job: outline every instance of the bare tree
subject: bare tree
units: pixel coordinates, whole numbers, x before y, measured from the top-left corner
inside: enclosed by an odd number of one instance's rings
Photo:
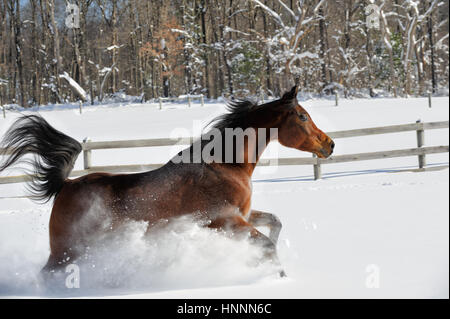
[[[67,0],[0,0],[0,92],[4,103],[16,103],[24,106],[72,101],[85,97],[89,88],[91,101],[102,100],[106,94],[123,91],[130,95],[139,95],[144,100],[164,95],[177,95],[189,93],[203,93],[213,98],[223,95],[248,96],[266,94],[279,96],[297,80],[301,83],[303,92],[327,93],[343,89],[346,96],[368,92],[373,97],[381,90],[389,92],[394,96],[401,94],[422,94],[429,90],[435,92],[449,86],[448,1],[430,0],[380,0],[376,3],[380,8],[380,28],[378,32],[368,27],[364,10],[372,1],[366,0],[191,0],[71,0],[80,10],[80,28],[68,28],[64,22]]]
[[[269,55],[274,65],[277,65],[280,73],[284,73],[283,82],[280,89],[282,91],[287,88],[299,74],[299,69],[295,64],[304,58],[315,56],[309,52],[299,52],[300,44],[301,40],[314,30],[314,26],[321,18],[319,10],[325,2],[325,0],[315,1],[311,4],[305,1],[297,1],[294,9],[289,8],[282,0],[276,1],[290,18],[289,20],[283,19],[280,14],[258,0],[251,0],[257,5],[263,9],[278,25],[278,29],[275,36],[261,39],[267,44],[269,51]]]
[[[16,73],[18,75],[19,91],[19,104],[24,107],[28,106],[25,93],[25,86],[23,65],[22,58],[22,34],[21,36],[22,25],[20,13],[20,0],[7,0],[6,5],[9,12],[10,18],[11,28],[13,31],[13,39],[15,51],[15,62],[17,69]],[[14,79],[17,79],[15,74]],[[16,80],[13,81],[16,83]]]
[[[420,1],[404,1],[402,8],[404,13],[403,17],[405,21],[403,29],[405,36],[405,51],[403,56],[403,60],[405,77],[404,90],[407,95],[411,94],[412,72],[410,67],[411,65],[413,53],[416,53],[416,58],[418,55],[418,51],[420,43],[423,39],[417,39],[417,31],[418,27],[425,23],[427,18],[437,6],[440,0],[433,0],[433,1],[426,12],[420,15],[419,5]],[[418,65],[417,69],[419,78],[423,79],[423,65],[419,60],[417,64]],[[419,84],[419,95],[423,90],[423,80],[421,80]]]

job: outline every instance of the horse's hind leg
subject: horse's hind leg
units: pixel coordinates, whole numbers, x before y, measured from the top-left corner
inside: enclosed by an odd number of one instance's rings
[[[252,210],[249,218],[248,222],[255,227],[268,227],[270,231],[269,236],[276,247],[279,237],[282,227],[282,223],[276,215],[256,210]]]
[[[42,268],[41,273],[48,273],[57,270],[58,266],[59,266],[58,263],[52,254],[49,257],[47,262],[45,266]]]
[[[62,263],[62,259],[55,258],[51,253],[46,264],[41,270],[39,276],[41,284],[49,288],[55,288],[62,287],[65,281],[64,274],[64,266],[67,266]]]
[[[58,258],[56,257],[52,254],[51,253],[46,264],[43,268],[42,267],[41,273],[45,273],[56,272],[62,271],[67,264],[63,262],[63,257]]]
[[[231,216],[219,218],[213,221],[209,226],[211,228],[226,230],[231,230],[235,233],[239,235],[245,234],[249,234],[252,242],[264,248],[265,253],[265,257],[271,261],[278,266],[281,266],[277,255],[276,246],[272,240],[260,232],[252,225],[248,222],[241,216]],[[286,277],[285,271],[281,269],[279,273],[281,277]]]

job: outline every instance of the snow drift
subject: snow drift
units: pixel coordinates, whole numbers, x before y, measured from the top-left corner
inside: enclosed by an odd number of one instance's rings
[[[66,258],[66,272],[52,274],[45,278],[39,273],[42,266],[42,259],[33,254],[30,249],[25,249],[23,243],[9,243],[8,249],[0,249],[0,259],[6,261],[0,265],[0,295],[79,296],[101,296],[107,294],[118,294],[142,291],[155,291],[218,286],[234,284],[249,284],[269,276],[277,278],[277,268],[269,262],[262,261],[263,251],[245,239],[237,240],[232,239],[225,233],[203,227],[202,222],[192,217],[183,217],[168,221],[163,221],[158,225],[152,227],[147,234],[148,224],[143,222],[130,221],[111,233],[107,232],[91,246],[85,248],[85,253],[75,261]],[[72,272],[72,264],[79,268],[79,290],[65,285]],[[42,241],[38,250],[45,249]]]

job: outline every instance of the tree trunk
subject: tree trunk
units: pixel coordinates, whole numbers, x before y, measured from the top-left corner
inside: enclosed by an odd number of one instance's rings
[[[319,23],[319,35],[320,49],[319,54],[321,61],[321,79],[322,83],[320,91],[321,95],[323,90],[328,84],[327,77],[327,67],[325,59],[327,50],[326,45],[325,25],[325,21],[324,12],[322,7],[320,7],[319,12],[319,16],[321,17]],[[327,95],[330,92],[326,92]]]
[[[268,52],[265,55],[266,77],[266,87],[267,93],[268,95],[271,91],[273,95],[273,85],[271,79],[272,79],[272,75],[271,70],[272,70],[270,58]],[[267,38],[269,34],[267,16],[265,10],[262,10],[263,26],[264,37]],[[267,5],[267,0],[265,0],[264,4]],[[268,51],[268,48],[266,44],[266,51]]]
[[[33,22],[31,26],[32,30],[32,40],[31,55],[31,59],[34,70],[32,77],[31,83],[32,87],[31,89],[32,93],[32,98],[33,104],[41,105],[40,104],[40,66],[38,53],[39,39],[37,34],[37,30],[36,26],[38,25],[37,16],[36,9],[37,11],[37,5],[36,0],[30,0],[32,20]]]
[[[346,76],[343,77],[341,81],[343,83],[344,89],[344,95],[346,99],[348,97],[348,93],[349,85],[348,80],[350,68],[350,65],[348,60],[348,56],[349,50],[351,43],[351,35],[350,37],[351,29],[351,15],[352,5],[353,1],[349,0],[351,1],[346,1],[345,10],[345,14],[344,37],[344,51],[347,56],[344,58],[345,62],[345,64]]]
[[[19,104],[23,107],[27,107],[27,102],[25,92],[25,86],[23,65],[22,58],[22,50],[21,27],[20,4],[20,0],[10,0],[9,5],[10,17],[13,22],[14,39],[15,57],[19,86]]]
[[[206,5],[205,0],[201,0],[201,6],[199,7],[201,20],[202,40],[204,48],[204,60],[205,64],[204,69],[204,88],[206,91],[206,95],[209,99],[211,96],[210,80],[209,63],[208,51],[207,49],[208,43],[207,39],[206,20]]]
[[[430,47],[431,63],[430,67],[431,71],[431,77],[432,93],[436,93],[437,88],[436,75],[435,56],[435,52],[433,34],[434,34],[433,29],[433,16],[431,13],[430,15],[427,19],[428,33],[428,38]]]
[[[55,18],[55,7],[54,0],[48,0],[50,18],[50,22],[52,26],[53,48],[53,54],[54,74],[53,72],[55,88],[54,89],[55,97],[58,103],[62,102],[60,89],[61,87],[59,75],[60,75],[62,69],[62,65],[60,51],[59,37],[59,33]]]
[[[369,93],[372,98],[373,97],[375,96],[373,85],[372,64],[372,54],[371,35],[370,30],[371,29],[367,28],[367,24],[364,24],[364,28],[366,35],[366,49],[367,61],[367,65],[368,73],[367,71],[368,78],[367,85],[368,83]]]
[[[116,93],[117,83],[117,76],[118,76],[115,69],[116,69],[117,62],[118,40],[117,19],[117,0],[113,0],[112,3],[113,7],[112,12],[112,47],[113,45],[112,54],[112,63],[113,67],[112,74],[112,85],[111,89],[113,94]]]

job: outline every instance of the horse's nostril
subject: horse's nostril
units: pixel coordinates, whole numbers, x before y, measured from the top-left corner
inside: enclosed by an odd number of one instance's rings
[[[333,141],[331,144],[331,148],[333,151],[335,147],[335,143]]]

